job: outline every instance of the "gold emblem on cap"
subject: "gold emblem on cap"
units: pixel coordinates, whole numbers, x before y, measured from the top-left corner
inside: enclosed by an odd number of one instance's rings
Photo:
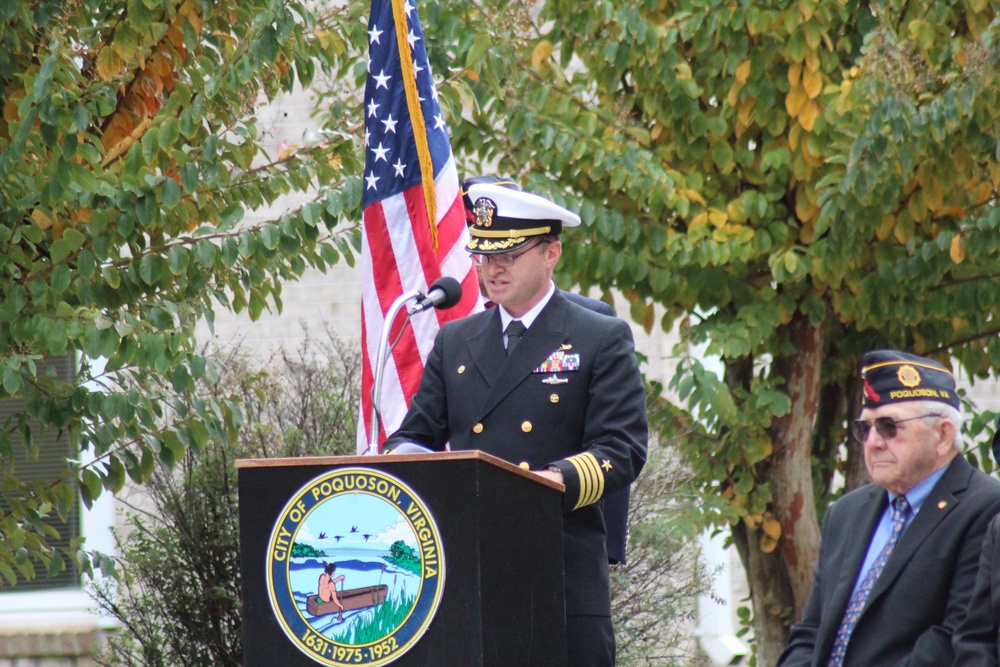
[[[496,210],[496,204],[490,199],[485,197],[481,197],[474,203],[475,219],[475,225],[486,228],[492,227],[493,222],[493,217]]]
[[[479,434],[483,432],[484,428],[484,427],[482,423],[476,423],[473,427],[473,429],[472,429],[474,433]]]
[[[464,373],[466,368],[464,365],[460,365],[457,370],[458,374],[460,374]]]
[[[907,364],[900,366],[897,373],[897,377],[900,383],[909,388],[920,386],[921,378],[919,371],[913,366]]]
[[[522,431],[526,433],[530,433],[532,429],[532,425],[530,421],[524,421],[521,426]]]
[[[560,399],[559,395],[554,393],[550,395],[550,402],[553,403],[558,403]]]

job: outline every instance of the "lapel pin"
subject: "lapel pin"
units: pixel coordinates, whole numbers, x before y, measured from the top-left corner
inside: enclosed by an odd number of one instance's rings
[[[563,343],[565,344],[561,344],[559,349],[562,351],[573,349],[571,344],[567,344]]]
[[[939,509],[943,509],[947,506],[948,502],[944,500],[940,500],[937,505]]]

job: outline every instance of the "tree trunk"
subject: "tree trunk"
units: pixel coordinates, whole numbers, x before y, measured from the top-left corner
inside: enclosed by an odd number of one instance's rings
[[[768,463],[773,492],[772,512],[781,524],[782,532],[777,549],[770,553],[760,551],[760,529],[749,530],[744,522],[733,528],[733,537],[747,574],[753,608],[758,665],[774,666],[787,641],[790,624],[802,616],[812,583],[813,570],[818,558],[820,535],[815,505],[811,464],[812,439],[816,414],[819,406],[821,383],[823,326],[813,326],[805,316],[797,316],[787,327],[787,337],[795,354],[774,360],[774,374],[785,379],[785,389],[792,402],[789,414],[773,421],[773,453]]]
[[[818,559],[820,535],[816,513],[811,460],[813,430],[820,397],[823,354],[823,326],[811,324],[805,315],[797,315],[789,325],[789,333],[795,354],[775,361],[775,371],[786,380],[786,389],[791,401],[791,408],[788,414],[774,421],[775,438],[772,459],[773,509],[782,526],[779,549],[786,563],[794,597],[794,614],[796,619],[801,618],[812,584],[813,570]]]
[[[787,641],[793,595],[789,580],[787,567],[781,554],[776,550],[770,553],[761,552],[759,545],[762,532],[758,529],[748,530],[746,522],[741,522],[732,528],[732,537],[745,570],[749,587],[753,615],[757,665],[768,667],[775,665]]]

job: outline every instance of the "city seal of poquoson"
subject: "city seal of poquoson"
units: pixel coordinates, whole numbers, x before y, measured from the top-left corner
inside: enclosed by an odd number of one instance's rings
[[[389,665],[414,646],[426,631],[441,601],[445,577],[445,559],[438,529],[425,503],[402,481],[382,471],[359,467],[344,467],[323,474],[309,481],[291,496],[271,530],[266,559],[267,585],[272,609],[285,635],[300,651],[319,664],[336,667]]]

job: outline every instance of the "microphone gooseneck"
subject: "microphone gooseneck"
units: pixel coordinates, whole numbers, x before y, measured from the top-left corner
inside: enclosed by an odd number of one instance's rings
[[[433,282],[426,296],[421,297],[412,310],[411,314],[422,312],[432,307],[438,309],[448,309],[458,304],[462,297],[462,286],[454,277],[444,276]]]

